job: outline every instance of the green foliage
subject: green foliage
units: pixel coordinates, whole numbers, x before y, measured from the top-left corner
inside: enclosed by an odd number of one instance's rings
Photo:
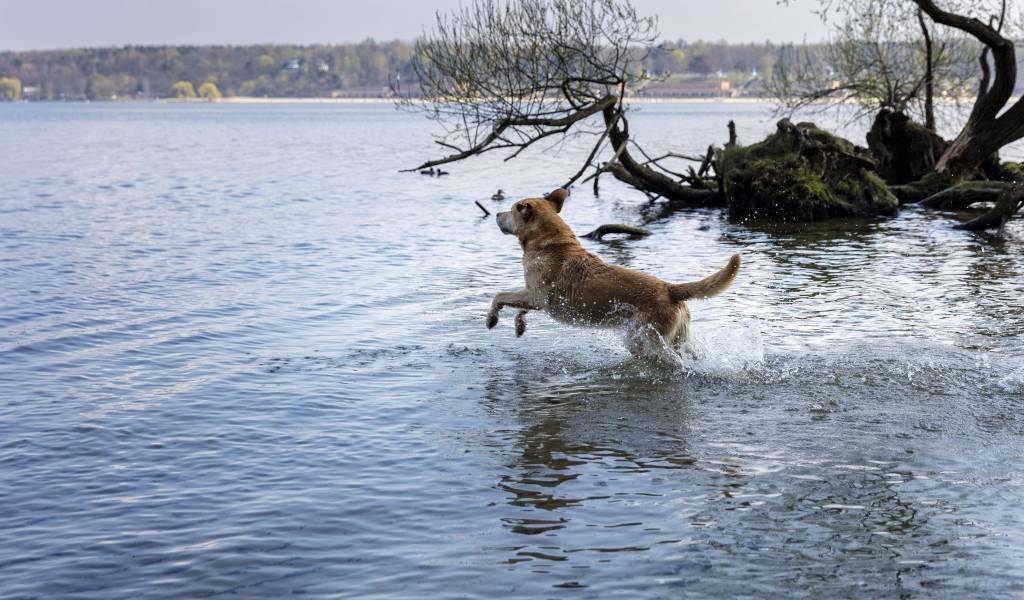
[[[258,66],[261,71],[271,71],[275,69],[276,63],[273,57],[267,54],[261,54],[258,59]]]
[[[207,81],[200,86],[198,92],[199,97],[212,100],[216,100],[222,97],[221,93],[215,83],[211,81]]]
[[[20,80],[16,78],[9,78],[5,77],[0,79],[0,101],[13,101],[20,98],[22,90],[22,86]]]
[[[191,82],[185,81],[179,81],[170,86],[170,93],[171,97],[188,99],[189,98],[196,98],[196,92]]]
[[[104,75],[94,74],[88,78],[85,93],[86,97],[92,100],[108,100],[114,98],[117,94],[117,88],[112,80]]]
[[[999,178],[1006,181],[1024,182],[1024,166],[1019,162],[1008,161],[1000,163],[998,171]]]

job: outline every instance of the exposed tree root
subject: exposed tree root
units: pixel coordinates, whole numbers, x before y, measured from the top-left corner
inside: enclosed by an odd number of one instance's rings
[[[982,215],[953,227],[957,229],[976,231],[1002,228],[1013,215],[1024,206],[1024,190],[1018,185],[1010,185],[999,195],[994,207]]]

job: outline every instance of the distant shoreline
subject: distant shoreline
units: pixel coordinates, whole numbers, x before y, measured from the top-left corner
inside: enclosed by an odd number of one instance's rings
[[[11,102],[4,102],[9,104],[28,103],[95,103],[99,104],[138,103],[177,104],[347,104],[395,104],[395,98],[368,97],[320,98],[318,97],[256,97],[234,96],[216,99],[196,98],[114,98],[106,100],[70,99],[40,100],[21,99]],[[629,97],[626,102],[632,104],[706,104],[710,103],[727,104],[773,104],[773,100],[767,98],[745,97]],[[419,99],[412,102],[419,103]]]
[[[45,100],[41,99],[21,99],[10,102],[0,102],[0,104],[43,103],[92,103],[107,104],[130,103],[183,104],[300,104],[394,104],[397,99],[377,97],[350,97],[332,98],[310,97],[263,97],[231,96],[213,100],[204,98],[115,98],[107,100],[90,100],[82,98]],[[775,100],[763,97],[715,97],[684,96],[680,97],[628,97],[626,103],[642,105],[673,104],[733,104],[737,105],[764,104],[776,104]],[[946,98],[941,98],[936,101],[942,104],[952,104],[956,101]],[[974,98],[960,98],[959,103],[972,103]],[[822,100],[813,104],[829,104],[836,103]],[[1010,101],[1015,102],[1021,97],[1013,96]],[[412,102],[419,103],[420,99]]]
[[[367,97],[363,98],[302,98],[280,97],[248,97],[237,96],[219,99],[211,102],[236,104],[385,104],[394,104],[396,99]],[[743,97],[633,97],[627,98],[627,102],[635,104],[685,104],[708,103],[739,104],[772,103],[772,100],[765,98]],[[184,100],[168,99],[159,99],[163,102],[182,102]],[[210,102],[212,101],[188,99],[184,102]]]

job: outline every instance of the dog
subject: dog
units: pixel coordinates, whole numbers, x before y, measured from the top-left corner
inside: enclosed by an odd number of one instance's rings
[[[571,229],[559,215],[568,195],[568,190],[559,188],[541,198],[530,198],[517,201],[510,210],[496,214],[497,226],[505,234],[517,236],[523,252],[522,260],[526,287],[518,291],[496,293],[485,320],[486,328],[491,329],[498,323],[500,311],[506,307],[519,309],[515,321],[516,337],[522,336],[526,328],[526,316],[529,310],[544,310],[557,321],[570,324],[627,328],[627,349],[634,355],[660,354],[659,349],[671,349],[678,355],[685,350],[696,359],[696,354],[691,342],[690,323],[691,315],[685,301],[712,297],[727,289],[740,269],[740,254],[732,256],[725,267],[712,275],[695,282],[672,284],[642,272],[606,263],[583,248]]]

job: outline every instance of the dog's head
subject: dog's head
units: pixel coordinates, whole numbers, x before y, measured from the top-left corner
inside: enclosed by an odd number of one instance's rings
[[[524,246],[527,240],[541,238],[552,235],[563,235],[567,232],[571,235],[568,227],[558,214],[569,194],[566,189],[558,188],[542,198],[529,198],[518,201],[512,205],[511,210],[498,213],[496,217],[498,227],[505,234],[516,235]]]

